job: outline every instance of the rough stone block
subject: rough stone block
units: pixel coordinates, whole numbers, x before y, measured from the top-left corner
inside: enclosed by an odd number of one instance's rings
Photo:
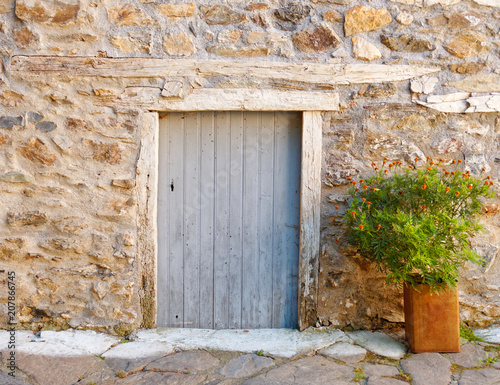
[[[180,3],[176,4],[161,4],[155,8],[162,14],[167,17],[173,18],[194,16],[193,15],[195,11],[195,7],[194,3]]]
[[[324,23],[322,23],[317,26],[309,28],[298,32],[293,35],[292,40],[297,49],[306,53],[315,53],[333,49],[341,44],[341,40],[331,27]]]
[[[368,61],[379,59],[382,56],[380,50],[373,44],[360,37],[356,36],[352,38],[353,48],[353,56],[357,59]]]
[[[211,7],[207,6],[201,6],[200,9],[207,24],[212,25],[224,25],[241,23],[248,21],[245,15],[241,13],[235,11],[226,5],[217,4]]]
[[[486,36],[478,32],[470,31],[462,34],[450,41],[443,46],[449,53],[460,58],[467,58],[481,55],[489,51],[489,45]]]
[[[18,213],[10,212],[7,215],[7,225],[14,227],[35,226],[39,226],[48,223],[48,215],[39,211],[31,211],[29,212],[22,212]]]
[[[36,163],[49,166],[53,165],[57,159],[56,155],[50,151],[49,147],[44,144],[40,139],[36,137],[32,137],[22,146],[18,147],[17,151],[18,150],[22,156]]]
[[[177,32],[175,33],[170,33],[163,37],[163,48],[165,52],[172,56],[189,56],[193,55],[197,51],[195,46],[191,37],[185,33],[181,32]]]
[[[206,51],[209,53],[221,56],[230,57],[255,57],[268,56],[270,52],[270,49],[266,47],[246,47],[239,49],[233,47],[211,46],[206,48]]]
[[[393,19],[387,9],[376,9],[368,6],[358,5],[347,10],[345,14],[344,30],[346,37],[362,32],[372,31],[380,28],[390,23]]]
[[[15,14],[20,19],[27,22],[45,23],[52,24],[66,24],[74,21],[77,19],[80,8],[80,0],[16,0]]]
[[[108,8],[107,10],[109,22],[118,26],[150,25],[154,23],[153,19],[136,6],[129,3]]]

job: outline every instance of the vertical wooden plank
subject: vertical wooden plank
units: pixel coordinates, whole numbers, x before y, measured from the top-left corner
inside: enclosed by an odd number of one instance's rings
[[[200,145],[199,123],[197,118],[199,113],[195,112],[185,113],[184,125],[185,123],[184,134],[185,151],[184,156],[185,161],[184,168],[184,281],[184,314],[183,327],[199,328],[199,307],[200,301],[199,297],[200,293],[199,288],[200,279],[199,275],[200,229],[200,196],[199,192],[200,182]]]
[[[275,174],[274,178],[275,190],[274,198],[275,202],[274,242],[273,279],[274,283],[273,302],[273,327],[297,327],[297,298],[298,242],[299,209],[300,151],[300,118],[298,122],[296,114],[285,114],[276,112],[275,116],[276,132],[276,140]]]
[[[257,127],[260,125],[260,116],[256,113],[246,113],[244,124],[244,181],[243,204],[243,265],[242,300],[242,327],[247,328],[254,328],[258,327],[258,299],[257,295],[259,288],[259,284],[256,278],[258,275],[258,248],[256,247],[259,237],[258,223],[259,185],[259,140]]]
[[[136,176],[137,186],[136,191],[138,203],[137,230],[137,260],[139,277],[138,282],[141,288],[140,301],[142,317],[141,327],[152,328],[157,325],[157,295],[158,291],[157,266],[158,237],[157,226],[158,173],[159,119],[158,113],[145,113],[143,128],[141,134],[140,152],[136,167]]]
[[[169,235],[169,252],[168,256],[169,268],[169,286],[168,305],[169,309],[167,323],[172,327],[182,327],[184,323],[184,255],[184,170],[185,155],[184,152],[185,145],[184,130],[184,113],[170,114],[170,128],[168,137],[169,143],[168,162],[170,177],[170,187],[167,193],[169,226],[170,230]]]
[[[259,235],[255,246],[258,250],[257,254],[258,258],[257,262],[258,270],[255,279],[258,283],[257,312],[257,327],[262,328],[272,326],[273,272],[273,246],[274,204],[279,203],[274,201],[274,185],[273,181],[274,177],[275,125],[275,114],[272,112],[263,112],[261,113],[252,113],[260,116],[260,126],[255,128],[259,131],[259,160],[258,164],[259,186],[258,223],[257,222]],[[282,206],[282,210],[288,210],[288,208]],[[281,202],[283,206],[287,203]]]
[[[170,180],[171,180],[167,154],[170,154],[170,146],[169,135],[170,125],[169,114],[160,120],[159,139],[159,143],[160,149],[158,159],[158,171],[159,175],[158,186],[158,248],[159,252],[158,257],[158,275],[157,279],[158,293],[158,307],[157,326],[163,327],[168,325],[169,278],[170,274],[169,267],[169,235],[170,231],[169,224],[169,200]]]
[[[215,329],[223,329],[228,327],[228,320],[229,310],[228,306],[229,298],[228,284],[229,270],[229,199],[230,195],[229,160],[229,152],[230,142],[229,138],[230,122],[230,116],[228,112],[217,112],[215,120],[215,129],[216,133],[215,146],[215,206],[214,237],[214,325]]]
[[[303,112],[302,148],[301,153],[302,164],[301,169],[300,210],[300,230],[299,283],[299,329],[302,330],[316,322],[317,296],[318,285],[319,263],[320,219],[321,189],[321,162],[322,140],[322,119],[320,111]]]
[[[242,226],[243,182],[243,129],[244,113],[240,112],[230,112],[230,165],[229,169],[230,175],[229,220],[229,279],[228,283],[229,287],[228,322],[228,328],[242,328],[242,295],[241,291],[242,285],[242,277],[243,273],[242,268],[243,253],[242,246]]]
[[[201,115],[201,142],[200,165],[200,205],[201,209],[200,220],[200,225],[201,229],[200,236],[200,305],[199,310],[200,328],[214,328],[214,228],[215,206],[215,170],[214,166],[215,146],[215,116],[213,112],[203,112]]]

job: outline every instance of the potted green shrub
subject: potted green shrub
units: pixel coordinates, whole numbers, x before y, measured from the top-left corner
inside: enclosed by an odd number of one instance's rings
[[[405,300],[405,324],[406,336],[413,352],[429,351],[440,352],[460,351],[457,283],[458,277],[458,268],[466,262],[482,263],[482,260],[470,246],[469,238],[481,230],[478,216],[482,207],[481,199],[493,196],[490,187],[493,183],[489,177],[476,177],[467,172],[461,171],[461,161],[433,162],[428,158],[426,162],[415,158],[415,167],[411,165],[405,170],[399,161],[389,163],[385,159],[380,169],[372,162],[374,173],[365,180],[351,181],[349,192],[351,197],[350,206],[344,216],[349,242],[356,247],[361,255],[374,262],[381,271],[387,274],[388,283],[404,286]]]

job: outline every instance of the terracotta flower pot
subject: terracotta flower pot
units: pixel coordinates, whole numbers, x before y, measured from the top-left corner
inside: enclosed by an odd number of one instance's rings
[[[415,353],[432,352],[448,353],[455,352],[460,352],[460,330],[459,311],[458,292],[456,287],[453,289],[447,289],[438,293],[430,293],[429,285],[425,284],[419,285],[418,291],[414,289],[412,285],[405,284],[404,293],[405,332],[411,351]]]

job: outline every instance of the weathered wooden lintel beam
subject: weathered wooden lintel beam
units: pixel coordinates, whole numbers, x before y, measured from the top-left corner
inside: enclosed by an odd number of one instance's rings
[[[441,67],[431,67],[412,65],[354,64],[294,63],[287,62],[227,60],[173,59],[133,58],[67,57],[63,56],[12,56],[10,67],[11,73],[16,76],[37,75],[89,77],[89,76],[134,78],[141,77],[213,77],[217,76],[230,77],[247,77],[268,80],[281,80],[313,84],[336,85],[342,85],[368,83],[379,83],[401,81],[424,75],[441,71]]]

